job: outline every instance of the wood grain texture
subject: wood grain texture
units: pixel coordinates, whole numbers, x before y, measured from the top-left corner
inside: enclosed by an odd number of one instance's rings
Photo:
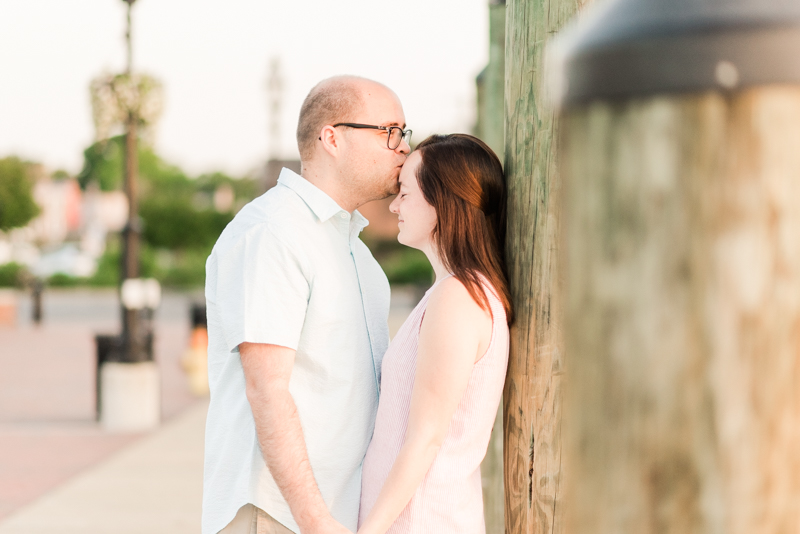
[[[561,282],[558,275],[559,209],[561,183],[558,172],[556,155],[557,123],[553,106],[545,97],[544,56],[546,43],[579,9],[584,2],[577,0],[517,0],[508,2],[506,7],[505,168],[509,186],[507,254],[512,295],[517,319],[511,333],[511,351],[504,397],[504,459],[506,502],[505,519],[507,533],[563,533],[561,438],[561,387],[565,358],[561,321]]]
[[[498,409],[498,414],[494,424],[490,441],[487,448],[487,453],[481,465],[482,485],[484,504],[484,514],[486,530],[486,534],[503,534],[505,529],[504,520],[504,509],[505,503],[503,486],[504,482],[503,459],[503,435],[502,402]]]
[[[506,7],[505,3],[488,5],[489,17],[489,61],[486,67],[479,76],[480,91],[478,105],[478,120],[476,126],[476,135],[486,142],[503,162],[505,113],[504,100],[505,78],[505,41]]]
[[[707,534],[787,534],[800,532],[800,89],[772,87],[723,96],[714,94],[654,98],[615,104],[597,103],[570,111],[564,120],[562,154],[564,189],[566,343],[569,355],[564,456],[569,466],[567,525],[571,534]]]
[[[478,121],[478,135],[491,147],[502,161],[504,148],[504,125],[505,121],[504,100],[504,83],[505,69],[504,65],[505,29],[505,3],[489,5],[489,63],[483,73],[482,98],[479,99]],[[504,492],[502,406],[501,402],[486,455],[481,466],[486,534],[503,534],[505,529],[504,516],[505,501]]]

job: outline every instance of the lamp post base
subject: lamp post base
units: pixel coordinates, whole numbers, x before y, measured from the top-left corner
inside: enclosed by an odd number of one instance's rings
[[[153,362],[122,363],[118,362],[107,362],[102,364],[100,369],[101,423],[105,430],[115,432],[135,432],[155,429],[160,423],[160,383],[157,365]]]

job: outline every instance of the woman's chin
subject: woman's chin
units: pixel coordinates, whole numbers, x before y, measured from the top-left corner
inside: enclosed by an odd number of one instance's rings
[[[404,236],[402,230],[398,235],[397,239],[399,243],[408,247],[419,249],[419,248],[415,243],[411,242]]]

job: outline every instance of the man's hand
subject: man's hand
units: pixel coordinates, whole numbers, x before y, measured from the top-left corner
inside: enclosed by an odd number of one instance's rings
[[[272,476],[289,506],[302,534],[343,534],[351,532],[332,518],[316,484],[308,458],[307,450],[295,403],[289,391],[289,381],[295,357],[295,350],[275,345],[248,343],[241,343],[239,349],[246,382],[246,392],[253,414],[258,438],[264,458]]]

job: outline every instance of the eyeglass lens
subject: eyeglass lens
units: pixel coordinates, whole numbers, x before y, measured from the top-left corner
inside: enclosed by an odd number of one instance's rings
[[[397,127],[391,127],[390,129],[388,141],[388,147],[393,150],[397,148],[400,144],[403,139],[405,139],[407,143],[410,142],[411,131],[406,129],[405,133],[401,128]]]

